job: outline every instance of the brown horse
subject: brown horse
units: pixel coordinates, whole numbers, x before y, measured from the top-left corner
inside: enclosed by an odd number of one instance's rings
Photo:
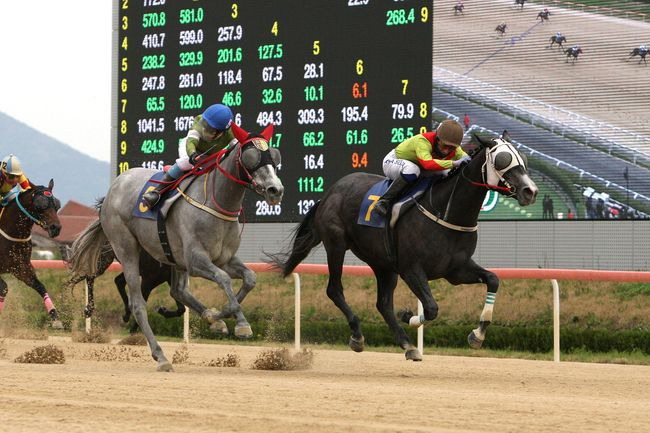
[[[31,232],[34,222],[46,230],[51,238],[57,237],[61,229],[61,225],[57,215],[61,203],[51,194],[55,182],[51,179],[47,187],[34,185],[29,189],[19,194],[4,207],[0,208],[0,257],[0,274],[9,273],[24,283],[37,291],[42,298],[46,309],[52,321],[52,327],[59,329],[63,327],[57,311],[44,286],[38,279],[31,263],[32,246],[31,241]],[[6,282],[0,277],[0,311],[2,310],[8,290]]]

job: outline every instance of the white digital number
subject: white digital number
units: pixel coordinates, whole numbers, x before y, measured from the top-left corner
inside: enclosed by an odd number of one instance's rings
[[[308,63],[304,65],[304,79],[315,79],[324,77],[324,68],[323,63]]]

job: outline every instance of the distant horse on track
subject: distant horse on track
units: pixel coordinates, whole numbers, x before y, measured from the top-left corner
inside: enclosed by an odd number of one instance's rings
[[[515,0],[514,3],[514,7],[520,7],[520,10],[523,10],[526,0]]]
[[[550,45],[547,46],[547,48],[551,48],[555,45],[553,44],[558,44],[558,48],[562,50],[563,50],[563,43],[567,41],[566,37],[563,35],[559,37],[556,36],[558,35],[554,35],[550,37],[549,42],[550,40]]]
[[[540,19],[542,24],[545,22],[543,21],[549,21],[549,17],[551,14],[551,13],[548,9],[544,9],[544,10],[539,12],[535,20]]]
[[[56,212],[60,209],[60,201],[51,193],[55,183],[51,179],[47,187],[34,185],[29,189],[20,193],[5,207],[0,208],[0,270],[0,274],[9,273],[30,287],[37,291],[42,298],[46,309],[51,320],[51,326],[56,329],[62,329],[63,327],[56,309],[44,285],[38,280],[31,262],[32,245],[31,240],[31,231],[34,224],[41,226],[52,239],[60,234],[61,225]],[[4,305],[4,300],[8,292],[7,283],[0,277],[0,312]]]
[[[239,144],[228,152],[222,151],[199,162],[193,171],[201,172],[205,177],[206,191],[202,182],[192,182],[182,194],[184,200],[179,199],[171,208],[165,220],[160,222],[134,217],[132,211],[140,201],[140,191],[154,172],[139,168],[128,170],[114,180],[101,206],[99,219],[85,230],[73,244],[71,260],[73,275],[95,275],[99,256],[103,248],[111,248],[122,265],[129,292],[129,305],[135,319],[146,338],[159,371],[172,371],[172,366],[157,342],[149,324],[140,282],[140,252],[143,248],[157,261],[172,266],[171,294],[174,299],[189,307],[210,323],[212,329],[222,333],[229,332],[223,318],[235,316],[236,320],[235,335],[241,338],[252,337],[252,330],[242,311],[240,304],[255,284],[255,274],[235,255],[241,240],[237,214],[242,205],[246,188],[251,189],[264,198],[269,205],[276,205],[281,201],[284,189],[276,171],[280,161],[280,152],[267,144],[274,130],[270,125],[260,135],[249,134],[233,123],[231,129]],[[187,288],[188,275],[202,277],[213,281],[223,288],[229,303],[220,311],[206,308]],[[242,287],[236,295],[233,291],[231,278],[243,279]],[[167,240],[163,246],[159,236],[160,228],[165,228]]]
[[[462,15],[464,15],[463,11],[464,7],[464,4],[460,3],[455,5],[454,5],[453,9],[455,17],[459,12]]]
[[[568,63],[570,58],[572,60],[572,64],[574,64],[578,59],[579,54],[583,52],[582,48],[578,46],[574,46],[565,50],[564,53],[566,55],[566,59],[565,63]]]
[[[638,64],[640,64],[642,60],[646,65],[647,67],[647,62],[645,58],[649,51],[645,46],[641,46],[643,47],[638,47],[633,49],[629,54],[627,61],[638,55],[640,58]]]
[[[495,29],[496,32],[498,37],[501,37],[505,35],[507,27],[507,24],[505,23],[500,23]]]
[[[385,229],[365,226],[357,223],[361,205],[370,187],[386,178],[366,173],[353,173],[338,180],[308,212],[296,229],[291,247],[285,252],[269,256],[271,261],[286,277],[307,257],[311,250],[322,242],[325,248],[329,273],[327,295],[344,314],[352,332],[349,344],[354,351],[361,352],[364,348],[364,338],[359,320],[345,300],[341,278],[346,251],[350,250],[371,267],[377,279],[377,308],[409,360],[419,361],[423,358],[398,322],[393,308],[393,294],[399,275],[424,306],[424,316],[414,316],[406,312],[399,317],[413,326],[436,319],[438,308],[427,281],[443,278],[454,285],[483,283],[487,285],[487,296],[479,326],[468,335],[470,347],[479,348],[484,340],[486,330],[492,319],[492,309],[499,283],[498,276],[475,263],[472,259],[477,243],[477,220],[487,190],[495,190],[517,199],[520,206],[534,204],[538,189],[528,174],[525,160],[509,141],[508,133],[504,132],[503,137],[488,141],[477,138],[481,144],[471,155],[470,162],[450,172],[446,178],[428,187],[415,206],[401,216],[392,232],[395,246],[392,254],[387,253],[387,233]],[[367,213],[374,211],[372,204]]]

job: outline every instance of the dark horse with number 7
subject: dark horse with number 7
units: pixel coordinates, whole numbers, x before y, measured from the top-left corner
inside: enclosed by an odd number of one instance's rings
[[[61,226],[57,213],[61,203],[52,194],[54,183],[51,179],[47,187],[32,185],[30,189],[20,193],[6,206],[0,208],[0,273],[10,273],[27,285],[37,291],[42,298],[46,309],[52,321],[52,327],[58,329],[63,328],[57,311],[44,285],[38,280],[31,262],[32,245],[31,240],[31,229],[35,223],[42,227],[52,239],[60,234]],[[7,283],[0,277],[0,312],[4,304],[4,299],[8,291]]]
[[[422,359],[419,350],[412,345],[405,331],[399,324],[393,308],[393,295],[399,275],[424,306],[424,316],[401,317],[413,326],[436,319],[438,308],[427,281],[443,278],[454,285],[483,283],[487,284],[487,295],[479,326],[468,335],[470,347],[479,348],[485,337],[486,330],[492,319],[492,309],[499,283],[497,276],[474,262],[472,258],[477,242],[477,220],[487,189],[494,189],[515,198],[522,207],[534,203],[538,190],[528,174],[525,159],[509,141],[508,133],[504,132],[503,136],[486,142],[477,137],[481,145],[473,152],[471,161],[449,173],[447,177],[427,189],[416,205],[399,218],[394,229],[395,260],[385,250],[385,230],[356,224],[361,204],[370,187],[385,178],[372,174],[356,173],[345,176],[334,184],[320,201],[311,208],[296,230],[292,246],[288,252],[270,256],[272,262],[286,277],[322,241],[326,250],[329,273],[327,294],[346,317],[352,332],[350,347],[359,353],[365,347],[359,319],[345,301],[341,279],[345,254],[348,249],[368,264],[376,276],[378,291],[376,306],[403,349],[407,359],[417,361]]]

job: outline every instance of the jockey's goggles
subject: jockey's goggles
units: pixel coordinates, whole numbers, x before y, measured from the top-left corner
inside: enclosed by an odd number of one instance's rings
[[[21,175],[17,174],[4,173],[5,178],[8,180],[14,180],[19,178],[20,176]]]

